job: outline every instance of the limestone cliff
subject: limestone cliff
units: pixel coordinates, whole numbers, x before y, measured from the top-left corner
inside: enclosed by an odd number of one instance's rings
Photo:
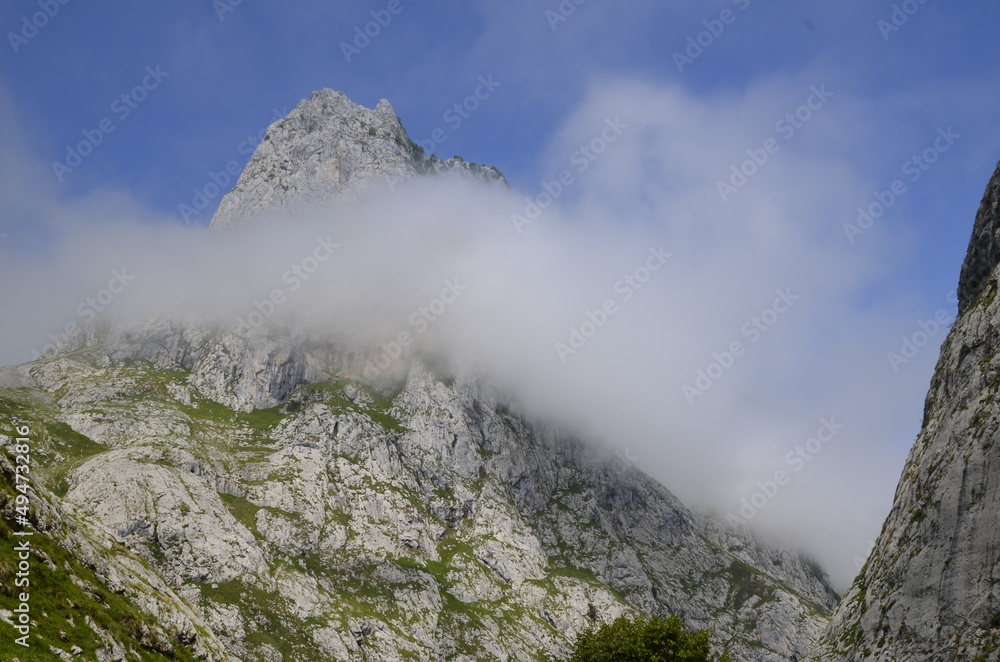
[[[1000,300],[996,299],[1000,245],[1000,166],[990,181],[975,224],[958,291],[960,314],[944,344],[926,400],[923,427],[906,462],[891,510],[870,558],[841,605],[813,659],[841,662],[893,661],[898,662],[984,662],[1000,660],[1000,401]]]
[[[355,357],[326,348],[218,332],[194,332],[165,321],[143,327],[138,335],[159,340],[137,343],[135,330],[81,338],[81,345],[3,374],[0,402],[38,427],[64,427],[72,436],[39,442],[41,474],[80,529],[115,538],[148,564],[240,660],[266,660],[278,651],[289,659],[349,659],[364,649],[370,659],[532,660],[545,651],[561,651],[578,631],[623,613],[681,614],[690,627],[710,627],[739,662],[779,662],[803,655],[819,635],[836,600],[826,577],[809,560],[693,513],[662,486],[610,454],[541,421],[532,421],[471,366],[454,366],[438,374],[416,361],[403,380],[384,391],[350,378]],[[265,611],[270,626],[292,634],[272,641],[252,637]],[[273,363],[310,367],[272,370]]]

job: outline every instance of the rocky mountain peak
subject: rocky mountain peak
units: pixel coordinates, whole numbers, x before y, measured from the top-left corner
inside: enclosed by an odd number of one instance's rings
[[[284,118],[271,125],[234,188],[223,199],[211,223],[216,228],[242,224],[262,212],[278,210],[292,211],[303,206],[320,204],[340,199],[357,200],[377,192],[384,192],[394,182],[420,175],[449,172],[471,177],[492,185],[506,186],[503,175],[497,170],[455,158],[444,160],[427,154],[410,138],[389,101],[382,99],[373,110],[354,103],[343,93],[328,88],[313,93]]]

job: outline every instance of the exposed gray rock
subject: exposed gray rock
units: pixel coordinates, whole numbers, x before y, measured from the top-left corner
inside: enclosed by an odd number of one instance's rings
[[[56,563],[40,550],[40,536],[50,538],[82,566],[91,570],[104,587],[124,597],[139,609],[154,618],[155,626],[143,623],[137,625],[142,638],[130,644],[170,654],[179,643],[185,645],[193,655],[208,662],[241,662],[226,652],[225,646],[212,632],[199,610],[173,590],[167,582],[140,557],[127,552],[118,536],[88,513],[79,511],[67,502],[65,508],[56,504],[56,498],[38,482],[28,495],[31,527],[35,530],[29,541],[35,562],[41,561],[52,571],[74,572],[66,562]],[[127,644],[116,640],[85,612],[79,611],[73,617],[83,621],[101,643],[96,659],[125,660]],[[15,467],[4,453],[0,453],[0,484],[14,486]],[[15,499],[5,490],[0,492],[0,509],[5,520],[14,521]],[[97,587],[91,579],[69,574],[70,580],[90,595],[97,595]],[[51,647],[50,652],[62,659],[82,653],[82,649],[71,642],[64,648]],[[0,619],[11,623],[11,612],[0,609]],[[39,614],[34,620],[45,623],[46,614]],[[64,642],[70,639],[61,631],[58,638]]]
[[[690,511],[665,488],[603,450],[517,414],[517,407],[473,369],[458,368],[447,380],[416,362],[396,392],[387,395],[343,378],[295,388],[279,411],[241,413],[209,400],[197,384],[203,383],[202,361],[229,376],[225,361],[243,361],[216,337],[190,370],[139,361],[107,362],[107,347],[42,360],[29,367],[34,380],[50,390],[58,416],[110,448],[83,460],[68,475],[67,506],[90,517],[140,555],[187,601],[208,597],[199,615],[244,660],[267,660],[272,648],[246,638],[264,624],[318,622],[324,625],[307,635],[320,652],[332,656],[358,650],[358,632],[371,659],[435,658],[528,660],[545,651],[558,651],[590,623],[591,604],[602,622],[624,613],[681,614],[690,627],[710,627],[739,662],[778,662],[802,655],[813,644],[835,602],[823,575],[805,560]],[[190,593],[187,587],[214,585],[243,596],[238,603],[213,602],[211,589]],[[249,402],[253,386],[233,382],[223,391],[236,403]],[[334,369],[303,351],[297,359]]]
[[[962,311],[945,342],[926,400],[923,427],[906,462],[892,508],[870,558],[843,601],[827,633],[811,659],[844,662],[882,661],[907,662],[971,661],[984,662],[1000,660],[1000,445],[1000,302],[997,298],[1000,183],[1000,168],[992,177],[979,212],[968,257],[963,267],[959,298]],[[988,275],[978,284],[979,273]]]
[[[469,163],[458,157],[445,160],[423,155],[423,150],[411,140],[389,102],[383,99],[371,110],[353,103],[342,93],[326,89],[314,93],[287,116],[271,125],[232,191],[223,198],[210,226],[218,228],[242,224],[265,211],[292,212],[301,208],[339,200],[356,200],[388,190],[400,181],[422,174],[452,173],[477,179],[496,186],[507,186],[499,170]]]

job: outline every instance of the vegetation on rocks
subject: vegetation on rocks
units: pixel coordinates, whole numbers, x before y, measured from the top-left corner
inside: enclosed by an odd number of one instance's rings
[[[568,658],[558,661],[550,658],[551,662],[731,662],[727,653],[713,654],[708,630],[693,632],[685,629],[679,617],[675,616],[663,618],[631,618],[623,615],[612,623],[588,630],[579,635]]]

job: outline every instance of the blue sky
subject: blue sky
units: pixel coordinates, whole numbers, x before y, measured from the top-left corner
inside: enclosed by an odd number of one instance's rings
[[[155,210],[174,215],[211,172],[248,157],[239,146],[273,119],[273,109],[291,108],[316,88],[333,87],[368,107],[388,97],[416,140],[442,125],[443,111],[472,92],[478,75],[493,74],[503,87],[438,150],[500,167],[515,185],[530,186],[539,178],[539,151],[598,76],[622,76],[680,85],[696,94],[737,93],[765,77],[792,76],[812,67],[838,75],[839,89],[885,107],[884,126],[864,128],[896,134],[871,136],[871,175],[876,181],[906,153],[905,134],[949,122],[977,136],[963,145],[966,157],[935,174],[934,194],[913,203],[915,208],[940,214],[969,210],[990,164],[997,133],[989,124],[998,52],[985,33],[1000,9],[990,2],[945,3],[929,0],[886,42],[876,21],[891,18],[893,2],[632,2],[622,7],[588,0],[553,31],[545,11],[558,11],[559,2],[425,2],[401,0],[402,12],[349,64],[340,46],[388,3],[246,2],[224,10],[210,2],[66,4],[30,41],[11,47],[9,32],[21,32],[23,18],[40,10],[37,1],[8,2],[0,12],[0,24],[8,35],[2,57],[2,79],[15,103],[24,146],[47,163],[64,156],[65,146],[110,114],[110,104],[142,79],[145,67],[159,65],[170,76],[55,192],[66,199],[100,187],[121,188]],[[727,7],[737,20],[681,74],[671,56]],[[962,232],[940,232],[934,222],[919,222],[934,253],[951,262],[940,271],[925,263],[942,278],[964,248]],[[948,88],[983,86],[982,109],[961,106],[969,100],[949,95]]]
[[[677,425],[693,431],[726,419],[718,434],[731,433],[757,454],[724,476],[750,487],[777,466],[790,440],[831,409],[853,413],[859,433],[842,459],[829,459],[830,472],[801,503],[820,503],[823,491],[857,480],[858,499],[830,515],[829,530],[850,541],[825,561],[843,582],[863,541],[876,535],[919,423],[921,406],[936,356],[927,350],[897,374],[887,370],[885,353],[941,308],[948,308],[980,198],[1000,155],[1000,53],[994,36],[1000,10],[996,2],[845,0],[837,3],[737,0],[707,2],[510,0],[506,2],[409,0],[344,3],[211,0],[162,3],[15,0],[0,7],[0,145],[0,235],[0,274],[25,284],[6,307],[23,320],[0,350],[0,364],[25,361],[68,313],[37,314],[34,305],[59,288],[63,272],[52,273],[48,290],[28,285],[54,269],[34,263],[34,278],[25,277],[25,255],[47,256],[48,247],[100,218],[124,216],[146,226],[183,227],[181,209],[231,162],[244,165],[261,130],[316,89],[330,87],[369,107],[389,98],[413,139],[423,141],[443,127],[449,137],[435,152],[500,167],[519,196],[534,196],[605,117],[620,116],[637,127],[619,153],[600,162],[561,202],[567,215],[595,213],[673,240],[679,262],[691,262],[691,329],[678,334],[696,344],[700,325],[718,321],[722,343],[757,306],[765,274],[827,295],[812,313],[769,350],[769,370],[755,371],[733,394],[734,410],[716,406]],[[770,138],[779,149],[767,167],[723,204],[718,184]],[[849,244],[843,228],[898,179],[907,187],[872,229]],[[72,172],[56,173],[52,164],[103,122],[113,128]],[[458,128],[444,115],[474,91],[483,77],[500,84]],[[397,10],[364,48],[346,58],[343,45],[391,7]],[[941,133],[960,136],[914,181],[911,158],[932,148]],[[716,346],[671,348],[694,357],[669,387],[674,396]],[[777,123],[811,99],[818,106],[790,138],[779,132]],[[778,413],[759,429],[737,416],[749,402]],[[651,473],[684,482],[651,447]],[[207,226],[219,196],[192,222]],[[740,243],[759,252],[759,263],[737,251]],[[120,100],[145,81],[142,100]],[[833,92],[821,105],[812,97],[815,87]],[[774,506],[775,522],[793,512]],[[713,318],[713,304],[734,318]],[[779,440],[747,445],[746,436]]]

